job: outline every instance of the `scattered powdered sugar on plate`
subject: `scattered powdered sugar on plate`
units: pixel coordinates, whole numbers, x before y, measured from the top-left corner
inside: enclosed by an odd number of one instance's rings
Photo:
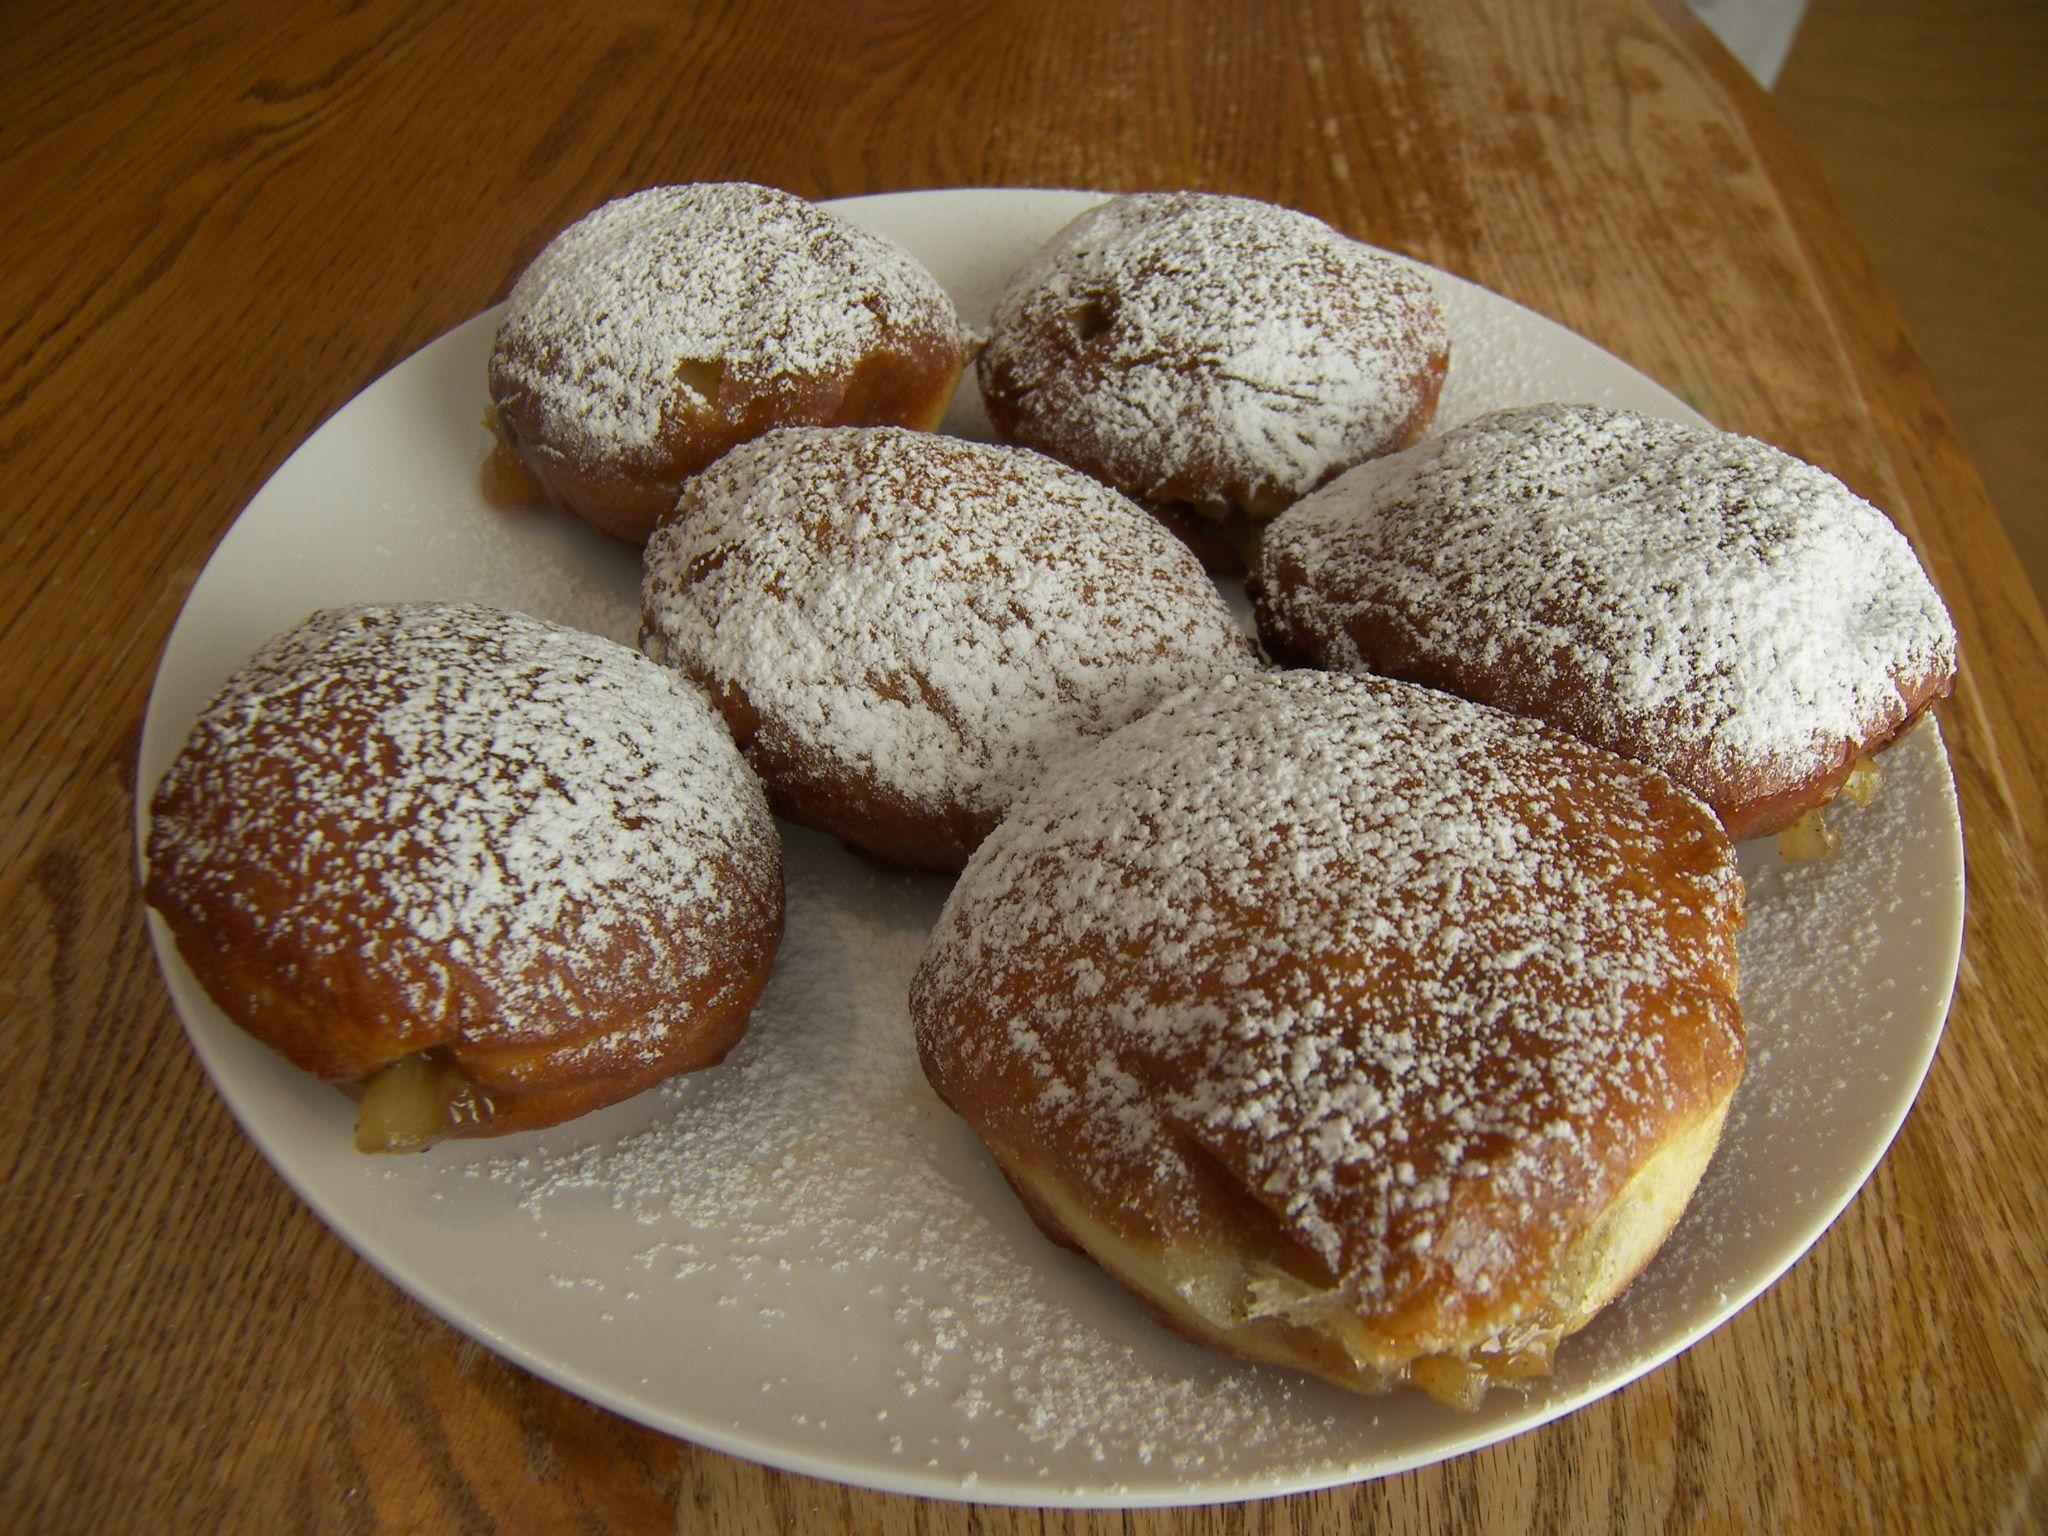
[[[1924,725],[1882,759],[1886,779],[1872,808],[1833,810],[1845,844],[1836,858],[1788,867],[1767,841],[1744,848],[1753,924],[1742,942],[1749,1061],[1720,1152],[1672,1240],[1624,1296],[1558,1352],[1558,1375],[1461,1416],[1412,1394],[1363,1400],[1293,1373],[1234,1362],[1168,1335],[1095,1270],[1040,1237],[973,1138],[923,1083],[902,1001],[950,882],[874,871],[816,834],[785,828],[788,937],[750,1032],[723,1067],[665,1085],[641,1129],[522,1151],[462,1147],[435,1177],[484,1188],[533,1234],[550,1289],[580,1308],[639,1314],[641,1328],[716,1330],[738,1359],[767,1361],[745,1385],[759,1404],[746,1429],[777,1460],[864,1435],[883,1479],[926,1473],[970,1497],[1105,1500],[1117,1486],[1154,1498],[1313,1485],[1468,1435],[1481,1442],[1579,1403],[1615,1375],[1709,1327],[1740,1294],[1712,1277],[1753,1275],[1785,1211],[1831,1208],[1859,1183],[1870,1142],[1827,1132],[1857,1110],[1867,1072],[1917,1073],[1916,1041],[1897,1042],[1884,998],[1882,924],[1893,905],[1941,899],[1914,871],[1942,868],[1931,847],[1949,780],[1936,733]],[[604,1264],[565,1239],[601,1211],[630,1229],[631,1262]],[[1836,979],[1860,989],[1843,1025],[1817,1016],[1813,999],[1834,996]]]
[[[478,517],[425,517],[417,535],[435,560],[463,573],[463,588],[510,610],[542,618],[637,649],[640,627],[637,549],[550,509],[490,509]]]
[[[1945,1008],[1952,972],[1905,953],[1900,930],[1943,921],[1961,909],[1960,869],[1947,845],[1954,836],[1954,785],[1936,727],[1925,720],[1876,760],[1882,782],[1868,808],[1839,802],[1826,813],[1840,843],[1827,857],[1788,864],[1768,838],[1739,849],[1748,895],[1747,921],[1738,942],[1748,1062],[1716,1153],[1671,1244],[1618,1306],[1596,1321],[1577,1343],[1576,1370],[1609,1370],[1677,1329],[1696,1326],[1709,1307],[1739,1302],[1742,1292],[1719,1288],[1703,1296],[1673,1274],[1681,1264],[1700,1274],[1741,1270],[1741,1257],[1797,1212],[1825,1216],[1857,1187],[1906,1109],[1888,1084],[1916,1084],[1936,1043],[1908,1022]]]
[[[644,1130],[543,1155],[470,1152],[461,1166],[470,1176],[509,1188],[520,1210],[544,1227],[570,1207],[597,1201],[641,1229],[633,1286],[678,1288],[729,1328],[803,1333],[823,1326],[818,1296],[841,1297],[848,1332],[894,1334],[894,1346],[837,1370],[860,1376],[856,1397],[892,1418],[893,1456],[919,1461],[965,1434],[992,1468],[1042,1478],[1048,1464],[1033,1451],[1081,1453],[1089,1462],[1195,1473],[1248,1453],[1316,1466],[1336,1422],[1298,1401],[1322,1390],[1163,1340],[1182,1368],[1161,1370],[1151,1358],[1161,1343],[1119,1294],[1093,1295],[1108,1306],[1077,1311],[1071,1291],[1104,1292],[1106,1285],[1030,1230],[976,1149],[976,1176],[965,1188],[954,1165],[967,1135],[926,1086],[911,1046],[902,1000],[947,886],[943,881],[870,871],[814,833],[785,833],[787,918],[783,950],[749,1032],[722,1067],[663,1085],[659,1116]],[[561,1271],[553,1280],[562,1289],[614,1293],[618,1279]],[[818,1383],[766,1379],[762,1392],[804,1404]],[[950,1429],[916,1438],[937,1403]]]
[[[1559,372],[1557,339],[1526,328],[1483,323],[1469,287],[1438,276],[1435,290],[1455,342],[1451,364],[1428,435],[1438,435],[1507,403],[1538,402],[1557,397],[1557,386],[1552,382]],[[1583,384],[1570,398],[1586,398]],[[1496,305],[1503,301],[1485,294],[1485,302]],[[1589,345],[1572,335],[1568,342],[1582,346]]]

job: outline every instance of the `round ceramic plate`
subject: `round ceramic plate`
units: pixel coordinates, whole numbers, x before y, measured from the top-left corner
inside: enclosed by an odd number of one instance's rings
[[[1462,1415],[1416,1395],[1363,1399],[1285,1371],[1231,1362],[1161,1330],[1095,1269],[1038,1236],[976,1142],[923,1085],[910,1045],[905,988],[948,883],[879,873],[826,839],[786,826],[787,938],[749,1034],[726,1064],[556,1130],[384,1160],[351,1150],[351,1104],[228,1026],[150,919],[169,989],[196,1049],[235,1116],[297,1192],[362,1256],[453,1325],[538,1374],[644,1424],[772,1465],[887,1490],[1028,1504],[1115,1506],[1244,1499],[1391,1473],[1499,1440],[1617,1389],[1732,1315],[1812,1243],[1868,1175],[1907,1111],[1934,1051],[1955,975],[1961,924],[1961,836],[1947,760],[1931,722],[1889,753],[1877,803],[1835,813],[1847,846],[1828,861],[1785,867],[1768,842],[1742,850],[1752,909],[1741,957],[1750,1064],[1714,1165],[1675,1235],[1628,1293],[1560,1351],[1555,1378]],[[427,598],[478,599],[630,640],[637,630],[635,554],[553,513],[493,511],[477,492],[488,313],[442,337],[371,386],[317,432],[249,503],[197,582],[163,654],[142,739],[139,783],[154,785],[204,702],[261,642],[322,605]],[[1697,421],[1685,404],[1577,335],[1469,283],[1433,273],[1454,336],[1444,424],[1499,406],[1556,399],[1603,401]],[[870,197],[837,208],[909,246],[981,323],[1002,280],[1091,195],[968,190]],[[947,430],[986,435],[970,381]]]

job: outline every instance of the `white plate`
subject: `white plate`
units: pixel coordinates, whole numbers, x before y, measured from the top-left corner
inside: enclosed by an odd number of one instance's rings
[[[1416,1396],[1363,1400],[1287,1372],[1229,1362],[1160,1330],[1097,1272],[1038,1236],[973,1139],[924,1087],[909,1047],[903,995],[947,883],[878,873],[821,837],[785,827],[788,938],[749,1035],[727,1064],[554,1131],[383,1160],[352,1152],[348,1103],[235,1031],[198,990],[153,916],[152,930],[174,1002],[221,1095],[286,1180],[361,1255],[452,1324],[539,1375],[654,1428],[777,1466],[892,1491],[1034,1504],[1115,1506],[1245,1499],[1390,1473],[1490,1443],[1569,1411],[1656,1366],[1732,1314],[1810,1246],[1867,1176],[1905,1116],[1936,1045],[1956,972],[1962,904],[1960,827],[1946,757],[1931,724],[1890,753],[1878,804],[1842,814],[1848,850],[1825,863],[1785,868],[1769,844],[1744,849],[1752,906],[1742,957],[1750,1062],[1720,1153],[1676,1235],[1626,1296],[1560,1352],[1556,1378],[1462,1416]],[[552,514],[492,511],[476,492],[484,366],[494,316],[483,315],[434,342],[367,389],[303,445],[249,504],[196,584],[163,655],[142,739],[139,784],[153,786],[205,700],[258,644],[320,605],[430,597],[479,599],[632,639],[638,562],[626,549]],[[1577,335],[1461,280],[1435,275],[1455,340],[1444,422],[1510,403],[1589,398],[1697,421],[1682,402]],[[981,322],[1000,281],[1091,195],[969,190],[872,197],[836,206],[912,248]],[[984,430],[971,382],[949,428]]]

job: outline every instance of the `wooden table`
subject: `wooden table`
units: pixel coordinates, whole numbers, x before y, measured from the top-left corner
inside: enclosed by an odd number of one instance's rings
[[[1750,83],[1678,5],[1619,0],[1355,6],[961,0],[547,7],[368,0],[347,7],[14,7],[1,48],[0,468],[6,486],[0,695],[4,1230],[0,1252],[0,1527],[12,1531],[1327,1531],[1993,1528],[2048,1521],[2048,1241],[2041,1230],[2048,1124],[2043,850],[2048,848],[2048,632],[1904,332],[1815,168]],[[917,1503],[784,1475],[659,1437],[564,1395],[466,1342],[386,1284],[298,1205],[215,1100],[170,1012],[139,918],[128,829],[138,725],[158,649],[202,561],[248,497],[318,423],[398,359],[495,299],[551,232],[604,197],[650,183],[741,175],[816,195],[964,184],[1219,187],[1288,202],[1472,278],[1569,324],[1684,394],[1709,416],[1833,467],[1909,528],[1962,628],[1967,670],[1945,717],[1968,829],[1970,927],[1950,1029],[1920,1104],[1876,1177],[1809,1257],[1726,1328],[1649,1378],[1554,1426],[1441,1467],[1312,1497],[1204,1511],[1090,1518]]]

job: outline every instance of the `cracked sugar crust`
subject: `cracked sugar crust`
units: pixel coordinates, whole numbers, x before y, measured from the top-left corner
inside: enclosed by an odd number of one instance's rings
[[[1261,634],[1276,653],[1332,667],[1408,678],[1540,719],[1667,772],[1713,804],[1739,837],[1775,828],[1742,826],[1750,806],[1843,771],[1952,686],[1957,640],[1945,608],[1901,532],[1832,475],[1754,439],[1590,405],[1547,405],[1497,412],[1350,473],[1298,505],[1269,529],[1255,586]]]
[[[950,897],[912,987],[912,1014],[927,1075],[1007,1164],[1050,1174],[1098,1220],[1140,1244],[1232,1244],[1255,1208],[1367,1316],[1455,1335],[1462,1320],[1518,1305],[1660,1140],[1727,1096],[1741,1068],[1733,941],[1743,898],[1731,848],[1706,808],[1658,774],[1531,723],[1407,684],[1296,671],[1227,680],[1180,697],[1119,732],[1026,798],[983,845]]]
[[[1349,466],[1414,440],[1432,413],[1448,356],[1448,335],[1427,277],[1294,210],[1239,197],[1180,192],[1121,196],[1077,217],[1012,278],[997,304],[980,374],[992,417],[1004,435],[1072,463],[1140,499],[1265,516]]]
[[[956,867],[1018,795],[1063,757],[1186,687],[1253,668],[1253,649],[1195,559],[1148,514],[1099,483],[1031,451],[891,429],[787,428],[740,447],[688,483],[675,515],[646,549],[644,649],[700,679],[726,712],[781,812],[901,862],[880,821],[933,838],[924,867]]]
[[[663,1057],[674,998],[716,998],[765,972],[780,920],[779,842],[761,790],[708,703],[684,680],[614,642],[468,603],[323,610],[262,648],[208,705],[155,793],[149,842],[149,897],[186,939],[197,920],[207,942],[250,957],[272,985],[318,1016],[369,1017],[405,1051],[451,1042],[488,1046],[577,1038],[611,1066]],[[559,1071],[581,1071],[574,1050],[551,1060]]]
[[[518,279],[501,322],[492,357],[493,396],[516,392],[532,402],[545,444],[593,464],[659,460],[673,414],[710,406],[692,369],[712,363],[748,393],[808,398],[817,382],[842,379],[876,351],[924,352],[960,361],[968,343],[948,294],[903,247],[784,191],[745,182],[655,187],[607,202],[556,236]]]

